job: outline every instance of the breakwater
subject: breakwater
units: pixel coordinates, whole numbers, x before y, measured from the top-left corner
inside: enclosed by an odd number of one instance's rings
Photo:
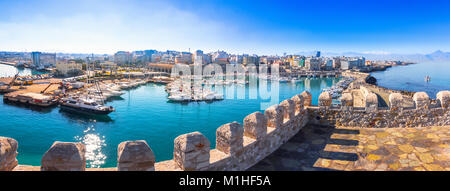
[[[386,128],[395,127],[417,127],[450,125],[449,107],[450,103],[450,91],[441,91],[436,96],[437,100],[430,100],[428,95],[422,91],[414,94],[415,107],[405,109],[402,105],[402,96],[397,93],[390,94],[389,108],[379,108],[377,101],[369,91],[366,95],[365,107],[353,107],[353,100],[351,94],[344,94],[341,99],[341,104],[338,108],[331,105],[332,99],[328,92],[323,92],[319,97],[318,106],[311,106],[311,94],[306,91],[265,110],[264,113],[256,112],[245,117],[243,125],[235,122],[222,125],[216,131],[216,145],[215,149],[210,149],[210,142],[200,131],[181,135],[174,139],[173,159],[156,163],[154,153],[145,141],[126,141],[118,145],[117,170],[130,170],[134,171],[147,170],[172,171],[177,170],[246,170],[276,150],[305,126],[309,124]],[[86,170],[85,145],[80,143],[73,143],[55,142],[42,158],[40,170]],[[18,143],[14,139],[2,137],[1,141],[0,170],[13,170],[18,163],[16,158]]]

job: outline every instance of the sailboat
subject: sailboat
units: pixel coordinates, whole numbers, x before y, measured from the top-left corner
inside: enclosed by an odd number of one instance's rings
[[[87,93],[85,98],[79,97],[71,97],[62,99],[60,106],[61,109],[64,110],[81,113],[87,114],[106,115],[116,110],[111,106],[105,106],[104,100],[103,98],[105,97],[102,92],[97,81],[93,80],[96,90],[93,95],[93,97],[89,97]],[[89,83],[89,63],[88,66],[88,74],[87,83]],[[96,99],[99,98],[101,99]]]

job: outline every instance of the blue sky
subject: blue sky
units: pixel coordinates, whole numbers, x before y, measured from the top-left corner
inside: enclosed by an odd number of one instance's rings
[[[0,0],[0,50],[25,51],[74,52],[81,53],[112,53],[119,50],[166,49],[183,51],[201,49],[205,51],[223,50],[233,53],[279,54],[318,50],[330,52],[345,52],[349,51],[379,53],[429,53],[437,50],[450,51],[450,2],[445,0],[425,1],[414,0],[404,1],[391,0],[365,1],[346,0],[292,1],[281,0],[276,1],[200,0],[107,0],[35,0],[31,1],[21,0]]]

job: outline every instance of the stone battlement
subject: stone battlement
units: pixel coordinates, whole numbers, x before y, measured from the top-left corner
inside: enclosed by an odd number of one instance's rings
[[[265,109],[264,113],[258,112],[253,113],[244,118],[243,123],[234,122],[222,125],[216,131],[216,148],[210,149],[210,141],[199,131],[178,136],[174,141],[173,159],[156,163],[154,153],[145,141],[127,141],[118,145],[118,161],[116,170],[123,171],[198,171],[207,170],[222,171],[245,170],[251,167],[272,153],[300,131],[306,124],[333,125],[355,127],[374,127],[378,128],[397,127],[441,126],[450,125],[450,91],[442,91],[437,94],[437,100],[430,100],[427,94],[423,92],[419,92],[414,95],[415,108],[404,108],[401,103],[404,96],[394,93],[389,96],[389,107],[384,108],[378,107],[378,100],[376,94],[363,90],[365,107],[354,107],[352,93],[344,93],[341,98],[341,105],[332,105],[332,97],[326,91],[319,96],[319,106],[311,106],[311,95],[308,91]],[[55,142],[52,146],[44,155],[42,159],[40,170],[45,171],[86,171],[85,145],[78,143],[71,143]],[[17,153],[18,143],[13,139],[0,136],[0,170],[9,171],[14,169],[17,165]]]

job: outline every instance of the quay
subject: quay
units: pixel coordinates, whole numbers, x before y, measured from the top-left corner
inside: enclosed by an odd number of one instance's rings
[[[300,71],[295,70],[288,73],[286,73],[280,72],[280,76],[299,77],[297,78],[304,77],[338,77],[342,75],[342,72],[340,71],[316,71],[302,70],[298,70]]]
[[[16,66],[17,64],[18,63],[4,61],[0,61],[0,64],[3,64],[12,66]]]

